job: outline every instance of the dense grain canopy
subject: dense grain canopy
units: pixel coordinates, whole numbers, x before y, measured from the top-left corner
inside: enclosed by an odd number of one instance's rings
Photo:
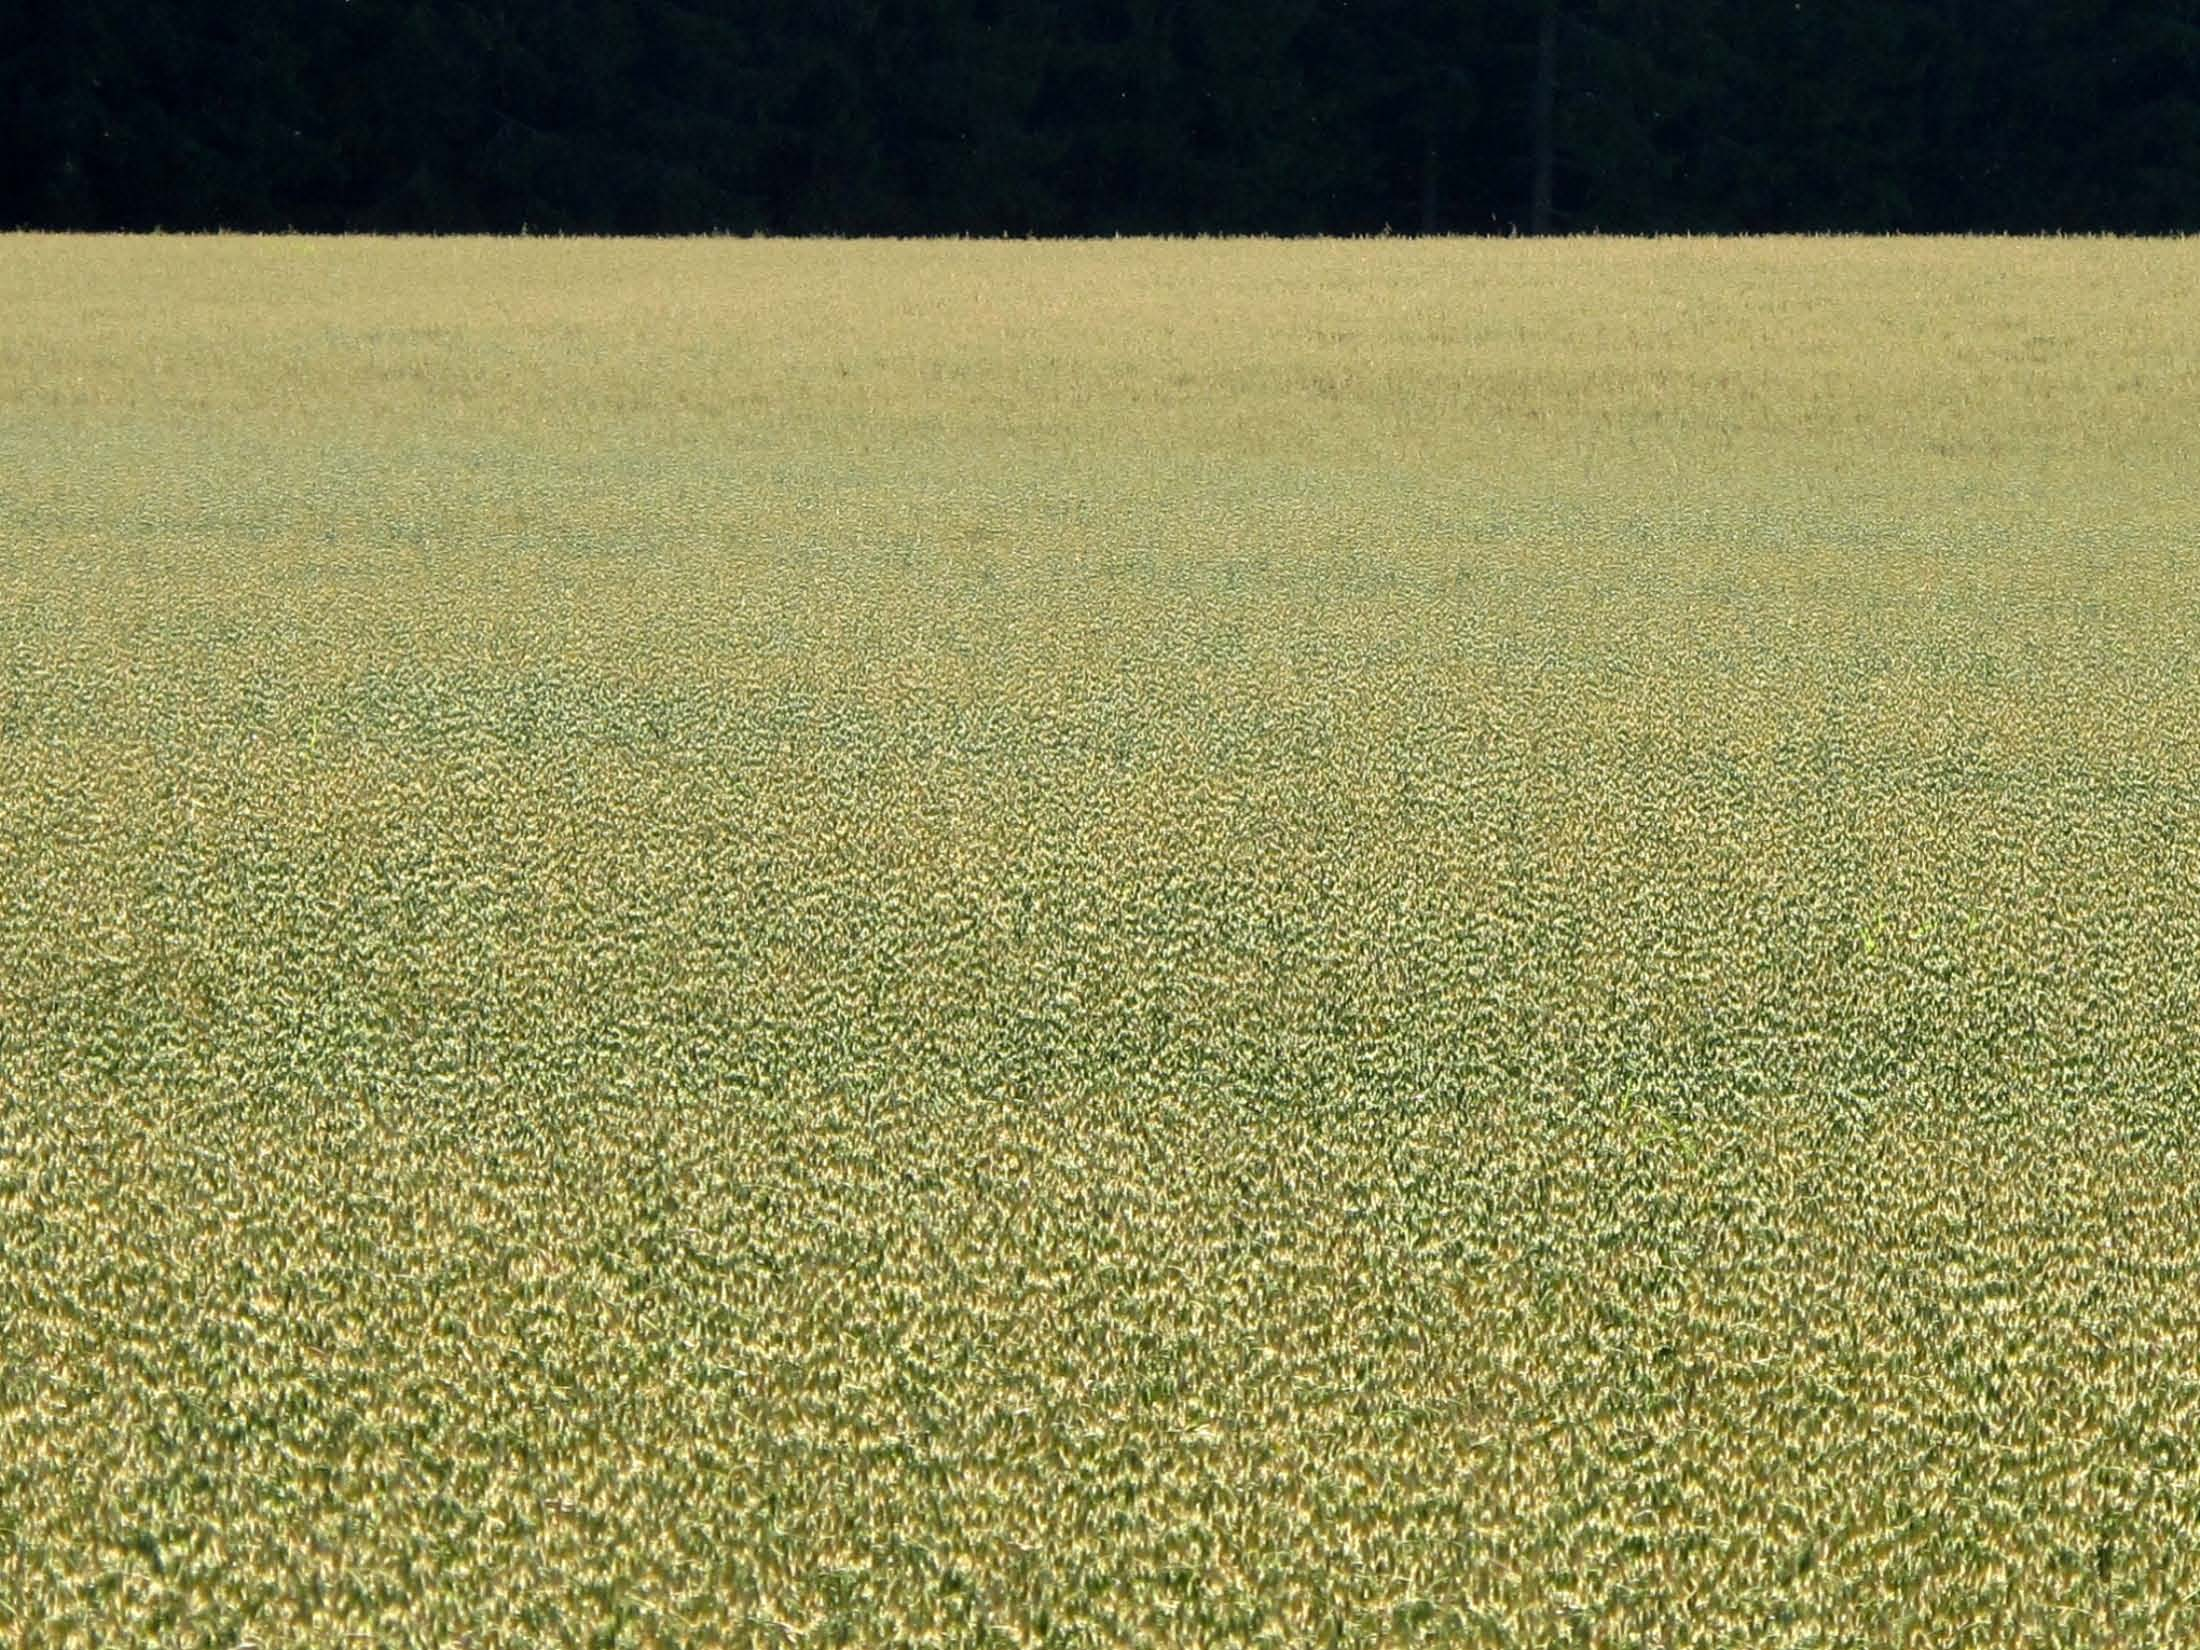
[[[0,240],[0,1638],[36,1645],[615,1644],[2169,1644],[2200,1639],[2200,494],[2200,253],[2185,245],[1792,242],[1517,245],[553,245]]]

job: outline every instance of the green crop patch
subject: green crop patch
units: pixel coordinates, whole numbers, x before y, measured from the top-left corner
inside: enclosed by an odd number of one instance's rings
[[[2200,1628],[2200,253],[2191,242],[882,243],[89,240],[0,238],[0,1639],[33,1646],[624,1645],[2175,1645]]]

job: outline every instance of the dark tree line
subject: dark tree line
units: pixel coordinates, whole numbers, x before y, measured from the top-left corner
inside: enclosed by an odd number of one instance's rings
[[[2200,230],[2200,0],[0,0],[0,226],[203,229],[1100,233],[1115,231]]]

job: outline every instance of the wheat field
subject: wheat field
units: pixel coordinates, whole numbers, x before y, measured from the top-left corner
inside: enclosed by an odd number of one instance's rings
[[[2200,1642],[2200,244],[2088,241],[781,243],[113,241],[0,239],[0,1640],[25,1646],[1045,1645],[2170,1646]]]

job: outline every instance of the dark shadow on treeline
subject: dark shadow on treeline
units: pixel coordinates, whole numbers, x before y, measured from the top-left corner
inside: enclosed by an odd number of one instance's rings
[[[0,0],[0,226],[139,229],[888,233],[1720,231],[2200,230],[2200,0],[1066,0]]]

